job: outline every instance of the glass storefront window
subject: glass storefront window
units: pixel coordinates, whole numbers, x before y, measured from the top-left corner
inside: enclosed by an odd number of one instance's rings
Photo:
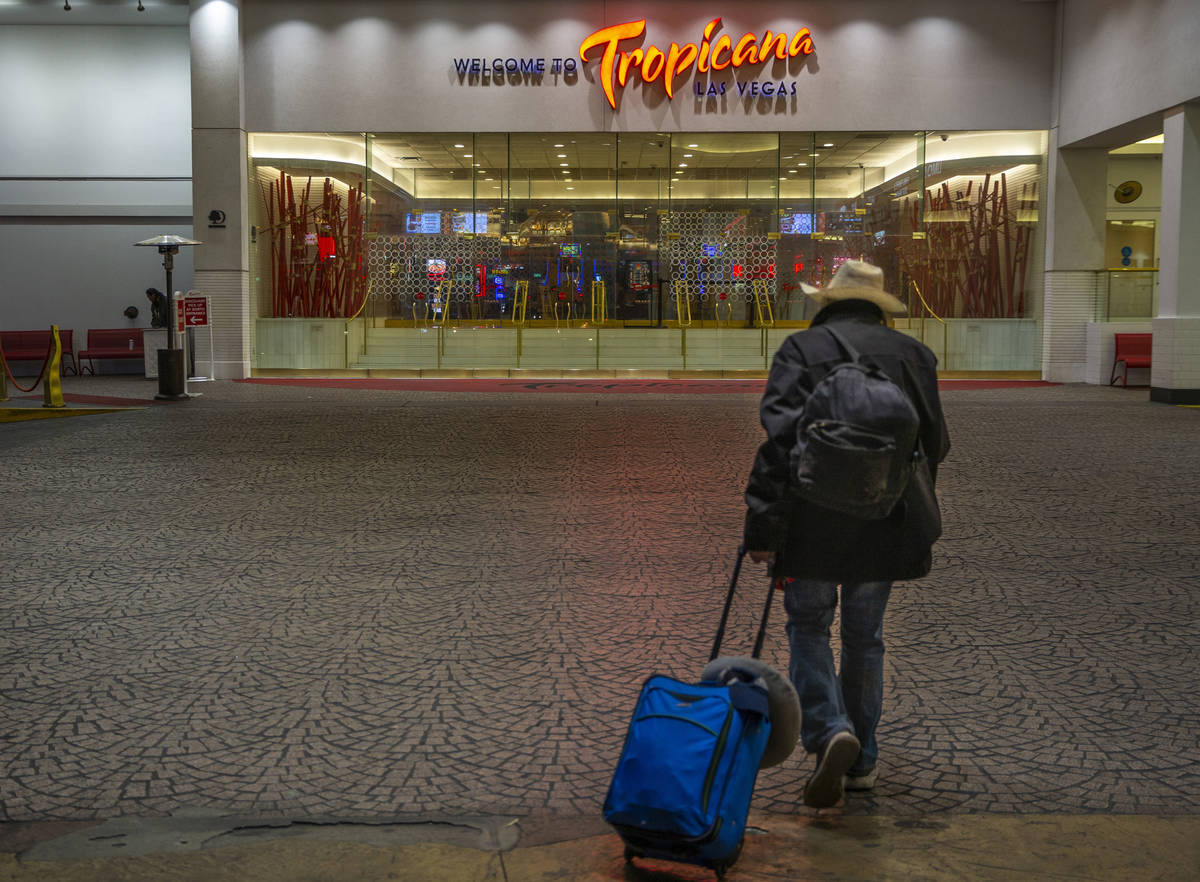
[[[516,368],[702,370],[764,369],[780,339],[809,322],[816,309],[799,284],[825,285],[846,258],[866,259],[884,268],[887,285],[910,305],[897,327],[926,341],[949,370],[1036,369],[1040,246],[1037,231],[1046,144],[1045,132],[809,132],[776,133],[474,133],[252,134],[252,221],[257,231],[252,256],[262,345],[256,341],[257,367],[313,366],[370,369]],[[305,338],[270,323],[295,319],[342,321]]]

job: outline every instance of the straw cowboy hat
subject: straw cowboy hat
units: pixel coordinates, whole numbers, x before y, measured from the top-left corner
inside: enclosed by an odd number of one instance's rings
[[[801,282],[801,289],[823,307],[832,302],[851,299],[866,300],[880,307],[886,315],[899,316],[907,314],[907,308],[898,298],[884,290],[882,269],[866,262],[847,259],[839,268],[828,285],[820,289]]]

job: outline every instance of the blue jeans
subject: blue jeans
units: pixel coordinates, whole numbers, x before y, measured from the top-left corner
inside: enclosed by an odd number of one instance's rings
[[[875,734],[882,708],[883,620],[892,582],[875,582],[841,585],[841,673],[836,672],[830,644],[830,630],[838,600],[836,582],[798,579],[785,585],[785,606],[788,618],[787,627],[791,650],[789,672],[798,693],[802,710],[801,743],[810,754],[819,751],[826,741],[839,731],[852,731],[861,743],[861,754],[849,772],[857,775],[875,767],[878,751]]]

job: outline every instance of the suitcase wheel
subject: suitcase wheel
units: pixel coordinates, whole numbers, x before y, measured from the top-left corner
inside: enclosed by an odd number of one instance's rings
[[[734,852],[728,857],[722,861],[712,862],[711,867],[715,872],[717,880],[723,880],[727,872],[739,858],[744,846],[744,837],[739,842]]]

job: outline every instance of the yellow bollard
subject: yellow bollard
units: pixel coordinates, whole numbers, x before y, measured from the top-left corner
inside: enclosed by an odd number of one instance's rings
[[[64,407],[65,403],[62,391],[60,375],[62,348],[58,325],[51,325],[51,352],[44,382],[44,402],[43,407],[54,408]]]

